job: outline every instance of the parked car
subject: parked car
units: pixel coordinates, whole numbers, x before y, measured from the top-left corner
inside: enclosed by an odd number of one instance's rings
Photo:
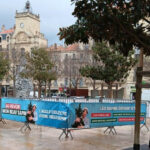
[[[53,93],[51,97],[54,98],[66,98],[66,94],[62,93]]]

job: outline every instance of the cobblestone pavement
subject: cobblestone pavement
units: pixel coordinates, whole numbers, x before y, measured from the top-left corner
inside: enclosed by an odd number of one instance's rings
[[[67,139],[63,137],[62,137],[60,141],[58,138],[62,131],[58,129],[51,128],[38,126],[34,125],[31,126],[32,130],[31,131],[21,132],[19,130],[22,125],[23,127],[23,123],[15,122],[6,120],[7,124],[5,126],[1,121],[0,124],[0,150],[132,150],[134,137],[134,126],[125,126],[115,127],[116,131],[117,131],[117,135],[113,135],[108,133],[108,131],[105,135],[104,132],[107,128],[88,129],[80,130],[76,130],[72,131],[72,134],[74,139],[69,138]],[[141,150],[148,150],[149,136],[149,132],[144,126],[141,131]],[[150,120],[148,120],[146,125],[150,127]]]

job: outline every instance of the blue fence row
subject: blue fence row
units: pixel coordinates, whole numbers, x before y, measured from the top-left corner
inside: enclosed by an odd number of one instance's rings
[[[36,106],[36,108],[34,112],[34,117],[36,116],[35,122],[38,125],[53,127],[58,128],[90,128],[103,127],[114,126],[129,125],[133,125],[135,121],[135,104],[133,103],[97,103],[75,102],[77,103],[71,102],[67,103],[63,102],[51,101],[25,100],[9,98],[2,98],[1,104],[1,108],[2,118],[16,121],[23,122],[27,121],[27,114],[31,114],[29,113],[30,109],[30,106]],[[141,124],[143,124],[145,120],[146,116],[146,104],[141,104]]]

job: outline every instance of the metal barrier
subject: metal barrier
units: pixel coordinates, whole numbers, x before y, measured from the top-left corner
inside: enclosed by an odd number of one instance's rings
[[[132,103],[136,102],[134,100],[126,99],[121,99],[105,98],[98,98],[100,99],[96,98],[76,98],[78,99],[74,98],[39,98],[41,99],[35,98],[27,98],[22,100],[30,100],[45,101],[56,102],[71,103]],[[20,97],[19,99],[21,99]]]
[[[79,119],[83,118],[82,117],[84,110],[87,110],[86,114],[88,119],[84,120],[88,123],[86,125],[85,121],[83,125],[82,125],[84,129],[91,128],[108,127],[105,131],[105,132],[109,131],[109,133],[116,134],[118,134],[117,133],[114,127],[116,126],[127,125],[133,125],[134,123],[135,116],[134,111],[135,113],[135,107],[134,102],[133,100],[115,99],[110,99],[106,98],[100,99],[91,99],[93,98],[86,99],[80,98],[82,99],[68,98],[48,98],[36,99],[4,98],[2,101],[2,107],[3,116],[5,119],[17,121],[24,122],[27,120],[25,118],[26,114],[28,105],[31,103],[37,107],[37,112],[39,117],[35,124],[39,125],[53,127],[58,128],[63,130],[63,131],[60,137],[60,139],[63,134],[65,134],[67,138],[70,134],[71,137],[71,130],[75,128],[78,129],[78,124],[74,125],[75,121],[77,120],[84,121]],[[142,103],[141,107],[142,107],[141,117],[143,126],[142,125],[141,129],[144,125],[147,129],[146,122],[146,105]],[[77,110],[79,111],[80,109],[80,117],[77,118]],[[28,126],[24,126],[27,127],[28,129]]]

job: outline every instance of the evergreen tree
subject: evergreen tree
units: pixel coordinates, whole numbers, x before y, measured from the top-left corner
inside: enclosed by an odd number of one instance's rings
[[[89,38],[95,39],[93,41],[99,42],[103,40],[109,41],[111,45],[115,45],[117,42],[119,49],[123,54],[127,56],[129,51],[133,49],[133,45],[143,50],[146,55],[150,55],[150,34],[146,34],[150,32],[150,22],[148,18],[150,15],[150,0],[119,0],[121,1],[115,0],[71,0],[71,2],[75,4],[75,8],[73,12],[73,16],[77,18],[76,23],[68,27],[64,28],[60,28],[59,35],[61,39],[65,39],[65,44],[70,44],[78,42],[88,43]]]

